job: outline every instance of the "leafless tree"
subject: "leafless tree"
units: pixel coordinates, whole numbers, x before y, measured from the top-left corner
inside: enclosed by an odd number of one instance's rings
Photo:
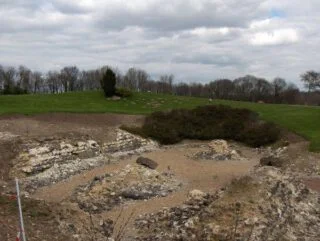
[[[305,87],[307,88],[309,93],[314,90],[318,87],[320,87],[320,73],[312,70],[306,72],[301,75],[301,81],[304,82]]]
[[[169,93],[171,94],[173,90],[173,87],[174,75],[170,74],[172,75],[161,75],[159,79],[159,92],[162,93]]]
[[[70,91],[75,91],[76,89],[78,78],[79,73],[79,69],[75,66],[67,66],[69,67],[64,67],[61,71],[60,76],[61,74],[61,79],[64,89],[65,92]]]
[[[12,90],[14,88],[15,84],[16,77],[17,73],[15,68],[13,67],[3,68],[3,80],[4,90]]]
[[[278,78],[275,78],[272,82],[274,98],[274,102],[279,103],[281,102],[281,95],[287,86],[287,85],[286,81],[282,78],[276,77]]]
[[[58,93],[62,91],[62,84],[60,78],[60,73],[56,71],[49,71],[47,74],[47,76],[46,80],[48,89],[50,93]]]
[[[124,79],[125,83],[125,88],[127,88],[131,90],[135,90],[137,87],[137,70],[134,68],[130,68],[125,75]]]
[[[210,82],[208,87],[209,87],[211,93],[211,97],[217,98],[220,99],[229,99],[229,97],[231,94],[233,90],[233,84],[231,80],[227,79],[219,79],[212,82]]]
[[[35,93],[39,93],[44,92],[44,79],[42,73],[38,71],[34,71],[36,72],[33,72],[31,76],[32,92]]]
[[[233,82],[234,86],[235,100],[250,100],[252,91],[253,89],[253,84],[251,80],[252,78],[252,76],[244,76],[246,77],[241,77],[234,80]]]
[[[18,76],[17,87],[18,87],[23,90],[23,91],[27,93],[30,92],[31,88],[31,77],[32,73],[31,70],[24,66],[19,66],[18,71]]]
[[[83,90],[96,90],[100,88],[100,81],[101,75],[99,70],[90,70],[86,71],[82,71],[82,72],[80,75],[80,81],[83,82]]]
[[[1,92],[4,88],[4,69],[2,65],[0,65],[0,90]]]
[[[268,101],[268,99],[272,94],[272,87],[270,83],[266,80],[262,78],[253,78],[252,81],[253,83],[252,98],[251,100],[256,102],[257,101]]]
[[[282,92],[283,99],[282,103],[291,104],[302,104],[300,99],[301,97],[300,91],[299,90],[296,85],[290,83],[286,86],[288,87]]]
[[[179,83],[178,84],[174,86],[174,93],[177,95],[185,96],[189,96],[190,94],[190,89],[188,84],[186,83],[181,82]]]
[[[202,84],[193,82],[193,83],[190,84],[190,94],[191,96],[200,97],[202,92],[202,88],[203,88]]]

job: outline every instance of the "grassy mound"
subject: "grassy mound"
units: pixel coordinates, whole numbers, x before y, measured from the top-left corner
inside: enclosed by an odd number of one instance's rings
[[[179,142],[184,139],[196,139],[200,140],[223,139],[239,141],[253,147],[257,147],[273,143],[278,140],[280,131],[274,124],[262,121],[259,119],[257,114],[247,109],[236,109],[226,106],[220,105],[216,106],[213,105],[209,106],[202,106],[190,110],[182,109],[174,110],[167,112],[156,112],[146,117],[145,123],[140,130],[136,128],[133,131],[152,138],[158,141],[162,144],[173,144]]]

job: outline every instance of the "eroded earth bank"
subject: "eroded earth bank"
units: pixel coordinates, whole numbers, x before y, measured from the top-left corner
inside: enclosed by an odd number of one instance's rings
[[[14,240],[18,230],[18,213],[15,199],[14,178],[19,177],[23,196],[22,200],[28,240],[167,240],[311,240],[318,241],[320,234],[320,181],[319,154],[307,152],[307,141],[292,134],[286,134],[281,141],[270,147],[254,149],[240,144],[223,140],[215,140],[203,142],[187,141],[171,146],[162,146],[154,141],[133,135],[118,128],[124,124],[142,124],[143,117],[135,116],[104,114],[48,114],[29,117],[23,116],[3,116],[0,120],[0,240]]]

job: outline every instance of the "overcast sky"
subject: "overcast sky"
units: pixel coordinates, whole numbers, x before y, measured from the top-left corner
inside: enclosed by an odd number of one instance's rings
[[[247,74],[251,74],[271,79],[279,75],[299,85],[299,74],[310,69],[319,70],[320,55],[318,53],[320,45],[320,0],[314,0],[179,0],[14,0],[0,0],[0,64],[5,65],[25,65],[34,70],[58,69],[66,65],[76,65],[83,70],[106,65],[116,66],[124,72],[130,67],[143,68],[154,77],[166,73],[175,74],[176,80],[204,82],[219,78],[233,78]]]

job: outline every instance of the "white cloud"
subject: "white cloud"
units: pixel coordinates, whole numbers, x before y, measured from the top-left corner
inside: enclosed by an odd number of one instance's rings
[[[320,37],[319,16],[320,0],[303,1],[297,0],[227,0],[67,0],[0,0],[0,65],[14,65],[25,64],[31,68],[45,71],[49,69],[71,64],[86,69],[108,64],[117,66],[123,71],[132,66],[144,68],[152,75],[158,75],[165,72],[172,72],[178,80],[195,81],[206,81],[221,77],[232,78],[247,74],[255,74],[270,78],[278,75],[290,80],[298,82],[300,73],[308,69],[318,70],[319,56],[314,54],[320,47]]]
[[[250,40],[251,45],[278,45],[294,43],[298,42],[299,38],[297,31],[293,29],[281,29],[277,30],[274,30],[270,32],[259,32],[254,34]]]
[[[201,37],[205,37],[217,35],[228,35],[226,34],[230,33],[230,29],[228,27],[216,28],[210,28],[202,27],[200,28],[196,28],[190,31],[191,34],[194,35]]]
[[[269,19],[259,20],[255,20],[251,22],[249,28],[252,29],[259,29],[264,28],[269,26],[272,20],[273,19],[267,18]]]

